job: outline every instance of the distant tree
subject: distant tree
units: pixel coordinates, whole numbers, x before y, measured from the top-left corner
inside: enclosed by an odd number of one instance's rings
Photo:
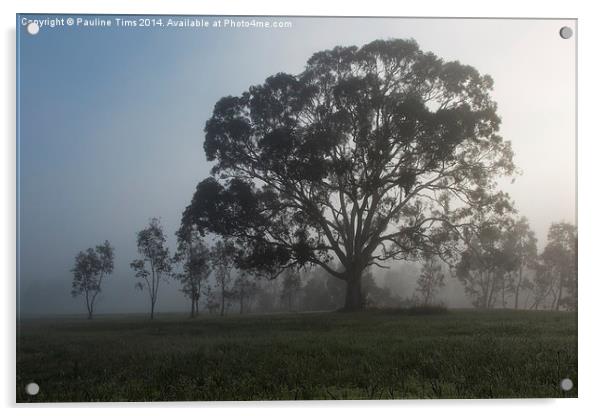
[[[512,219],[508,217],[492,217],[494,218],[483,219],[472,226],[472,232],[467,231],[464,238],[466,245],[458,261],[454,266],[455,275],[463,285],[467,294],[473,299],[473,305],[478,308],[492,308],[496,303],[498,294],[505,292],[504,284],[509,263],[513,262],[509,256],[505,239],[507,231]]]
[[[114,264],[114,249],[107,240],[101,245],[96,246],[95,249],[89,248],[85,251],[80,251],[75,258],[75,265],[71,271],[74,277],[72,284],[72,296],[76,296],[83,295],[85,299],[88,313],[88,319],[92,319],[97,296],[101,291],[102,279],[113,272]]]
[[[324,270],[319,269],[312,272],[302,289],[301,299],[302,309],[312,311],[327,311],[339,309],[345,297],[345,282],[331,275]]]
[[[365,307],[376,308],[399,308],[402,303],[400,297],[394,294],[389,287],[386,286],[382,287],[377,284],[373,275],[369,269],[366,269],[362,277],[362,287],[364,291],[364,303]]]
[[[416,293],[422,306],[427,306],[431,305],[437,292],[440,288],[444,287],[445,283],[444,281],[445,275],[442,271],[442,264],[434,257],[427,257],[424,262],[417,283]]]
[[[572,252],[569,258],[569,262],[571,265],[571,271],[569,271],[567,275],[566,286],[567,291],[566,293],[566,297],[562,299],[562,303],[567,310],[576,311],[578,304],[578,271],[577,267],[578,245],[577,231],[575,226],[575,236],[574,245],[572,248]]]
[[[293,307],[296,303],[298,295],[301,289],[301,277],[299,272],[293,269],[288,269],[284,274],[282,282],[282,286],[281,299],[287,306],[287,311],[292,311]]]
[[[180,281],[182,285],[181,291],[190,299],[191,303],[190,317],[193,317],[199,313],[199,302],[202,289],[202,285],[206,283],[211,272],[210,261],[211,256],[209,250],[203,241],[199,232],[194,229],[177,232],[178,242],[178,247],[173,259],[174,263],[181,265],[181,269],[173,274],[174,278]]]
[[[300,294],[300,306],[302,310],[322,311],[335,310],[339,310],[345,296],[345,282],[339,280],[320,268],[312,272],[301,289]],[[390,288],[377,285],[373,276],[369,269],[364,271],[362,278],[362,286],[364,290],[362,301],[362,307],[378,308],[379,307],[391,308],[401,306],[401,300],[398,295],[393,294]],[[333,268],[338,269],[340,266],[333,265]]]
[[[215,272],[216,283],[221,295],[221,302],[220,315],[224,316],[226,308],[226,303],[232,296],[231,284],[232,278],[232,272],[235,268],[236,264],[236,249],[231,241],[225,241],[219,240],[214,246],[211,251],[212,265]]]
[[[413,293],[414,288],[409,278],[411,276],[415,276],[420,274],[419,262],[402,262],[399,264],[392,265],[390,269],[384,273],[383,280],[384,286],[389,289],[394,296],[408,300]]]
[[[551,224],[548,234],[548,242],[541,255],[541,260],[542,276],[546,276],[546,280],[550,287],[550,291],[553,297],[552,308],[558,310],[562,307],[572,310],[576,310],[577,302],[577,230],[575,226],[569,223],[563,222]]]
[[[206,307],[209,313],[211,314],[215,313],[219,310],[221,305],[216,294],[211,285],[206,285],[202,290],[206,300]]]
[[[280,281],[273,279],[263,279],[258,281],[258,284],[255,297],[256,303],[255,301],[256,310],[262,312],[272,312],[281,311],[281,301],[280,303],[281,286]]]
[[[510,224],[505,236],[505,245],[503,249],[506,253],[507,258],[506,267],[506,271],[511,278],[510,281],[513,292],[514,300],[514,308],[518,310],[519,304],[519,298],[521,290],[531,286],[525,277],[525,272],[529,269],[534,269],[537,258],[537,240],[534,233],[530,228],[528,221],[526,217],[521,217]]]
[[[197,224],[200,229],[237,241],[243,250],[241,266],[256,273],[276,276],[285,269],[307,265],[318,265],[346,285],[344,304],[346,310],[360,310],[364,302],[361,279],[366,267],[394,259],[414,259],[424,253],[447,255],[451,249],[445,243],[456,238],[474,209],[502,212],[507,206],[507,195],[496,191],[495,181],[498,176],[512,174],[514,170],[512,146],[497,134],[500,121],[490,94],[493,84],[492,78],[456,61],[446,62],[433,54],[421,51],[415,40],[375,40],[361,47],[339,47],[313,54],[300,75],[276,74],[237,97],[227,96],[217,101],[212,116],[206,123],[204,148],[208,160],[216,162],[211,177],[199,183],[191,203],[184,212],[183,225]],[[335,257],[342,268],[334,269],[331,262]]]
[[[237,298],[239,305],[239,312],[240,314],[244,313],[245,306],[246,302],[256,294],[257,290],[257,285],[255,281],[253,281],[251,276],[243,271],[239,271],[239,275],[237,277],[234,281],[233,287],[231,291],[233,297]]]
[[[547,307],[551,309],[554,305],[554,301],[550,300],[556,284],[554,280],[554,276],[549,268],[544,265],[540,260],[535,265],[535,275],[532,284],[530,288],[533,295],[533,302],[530,308],[536,310]]]
[[[162,226],[158,218],[152,218],[147,227],[137,233],[137,243],[138,251],[141,257],[131,262],[130,266],[135,272],[135,277],[140,280],[136,285],[136,288],[147,291],[149,295],[151,304],[150,319],[154,319],[154,313],[161,280],[166,280],[172,269],[172,265]]]

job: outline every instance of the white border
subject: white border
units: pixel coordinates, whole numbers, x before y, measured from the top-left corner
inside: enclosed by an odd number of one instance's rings
[[[0,405],[11,408],[7,414],[43,412],[50,415],[81,414],[83,405],[55,405],[48,409],[39,406],[15,409],[15,356],[14,352],[15,328],[15,13],[100,13],[179,14],[328,15],[474,17],[524,17],[579,18],[579,109],[578,122],[579,139],[578,154],[580,250],[579,257],[580,278],[579,293],[579,399],[557,400],[504,400],[372,402],[318,402],[190,403],[168,404],[114,404],[96,405],[93,409],[85,410],[87,415],[98,415],[121,408],[142,407],[146,415],[163,415],[167,407],[184,413],[215,412],[233,414],[243,411],[255,414],[281,415],[284,410],[291,416],[314,412],[328,414],[345,412],[349,416],[363,415],[373,408],[379,415],[406,413],[458,415],[501,415],[529,413],[552,415],[593,414],[600,408],[601,342],[599,317],[602,291],[602,276],[599,272],[600,222],[600,169],[602,155],[600,125],[600,46],[602,21],[594,2],[547,1],[533,2],[509,0],[494,2],[467,0],[437,0],[402,2],[370,0],[354,5],[347,1],[301,0],[294,2],[253,0],[201,1],[116,0],[79,2],[66,0],[44,1],[1,1],[2,36],[2,81],[4,96],[0,102],[2,120],[5,136],[1,143],[0,182],[2,188],[0,257],[2,290],[2,319],[4,339],[1,345]]]

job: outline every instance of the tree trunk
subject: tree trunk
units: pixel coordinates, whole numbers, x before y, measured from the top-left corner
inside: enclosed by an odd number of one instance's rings
[[[516,286],[515,297],[515,303],[514,308],[517,309],[518,309],[519,297],[520,289],[522,282],[522,266],[519,267],[518,281]]]
[[[485,299],[485,308],[490,310],[492,301],[494,289],[495,282],[494,279],[495,277],[490,274],[488,274],[487,293]]]
[[[527,294],[524,301],[523,305],[523,309],[527,309],[528,307],[528,303],[530,299],[530,295],[527,291]]]
[[[225,294],[223,289],[222,288],[221,301],[221,305],[220,316],[224,316],[225,308]]]
[[[194,317],[195,309],[195,302],[194,297],[195,296],[191,297],[191,305],[190,318],[192,318]]]
[[[93,313],[93,306],[89,301],[87,307],[88,311],[88,315],[87,319],[90,320],[92,319]]]
[[[505,287],[505,275],[502,274],[502,308],[504,309],[506,308],[505,293],[506,288]]]
[[[88,290],[85,291],[86,307],[88,312],[88,316],[87,319],[92,319],[92,308],[90,303]]]
[[[158,283],[159,281],[157,276],[156,275],[154,263],[151,260],[151,279],[152,285],[148,285],[150,286],[150,290],[151,310],[150,319],[153,320],[154,318],[154,312],[155,304],[158,288]]]
[[[562,278],[562,276],[559,280],[559,287],[558,296],[555,308],[556,311],[560,310],[560,306],[563,294],[563,288],[564,282]]]
[[[491,276],[490,276],[489,272],[485,271],[485,283],[483,293],[483,298],[482,305],[483,309],[487,309],[489,307],[490,295]]]
[[[343,310],[346,311],[358,311],[362,310],[364,306],[363,301],[361,285],[361,272],[354,271],[349,273],[347,279],[347,283],[345,303]]]

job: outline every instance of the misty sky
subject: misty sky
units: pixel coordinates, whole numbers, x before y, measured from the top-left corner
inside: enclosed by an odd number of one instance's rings
[[[575,38],[564,40],[557,34],[561,26],[575,27],[574,21],[546,20],[371,19],[344,18],[278,18],[292,22],[292,29],[114,28],[43,27],[37,36],[28,35],[23,26],[18,26],[19,165],[20,217],[19,301],[21,314],[84,312],[83,300],[70,297],[71,270],[76,252],[108,239],[116,249],[115,272],[105,283],[96,312],[145,312],[148,308],[148,295],[134,290],[135,278],[128,264],[137,256],[135,234],[154,216],[160,217],[173,248],[182,210],[189,204],[196,184],[208,175],[210,167],[202,149],[204,125],[216,101],[224,95],[237,95],[276,72],[300,73],[312,53],[339,45],[362,45],[378,38],[415,38],[422,49],[448,60],[458,60],[494,77],[494,97],[498,103],[502,137],[512,140],[516,163],[522,172],[514,184],[504,180],[501,187],[511,193],[521,214],[527,217],[543,248],[550,223],[562,220],[575,222],[576,189],[575,120]],[[160,289],[157,311],[185,311],[189,306],[174,281]],[[452,285],[450,306],[466,304],[460,288]]]

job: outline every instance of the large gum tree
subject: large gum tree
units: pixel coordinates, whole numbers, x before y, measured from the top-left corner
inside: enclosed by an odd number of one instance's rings
[[[240,95],[223,97],[216,103],[212,117],[206,122],[204,149],[208,160],[214,162],[212,176],[199,183],[191,203],[183,214],[183,226],[197,225],[199,229],[238,241],[240,250],[239,267],[275,277],[286,268],[317,265],[348,284],[344,310],[359,310],[363,305],[361,275],[371,265],[383,266],[392,259],[411,259],[427,254],[450,254],[450,242],[462,235],[460,228],[468,224],[472,211],[503,210],[507,205],[506,195],[496,190],[496,178],[514,172],[511,145],[497,134],[500,121],[490,94],[493,84],[492,78],[456,61],[447,62],[430,53],[422,52],[415,40],[375,40],[362,47],[339,47],[313,54],[300,75],[278,73]]]

